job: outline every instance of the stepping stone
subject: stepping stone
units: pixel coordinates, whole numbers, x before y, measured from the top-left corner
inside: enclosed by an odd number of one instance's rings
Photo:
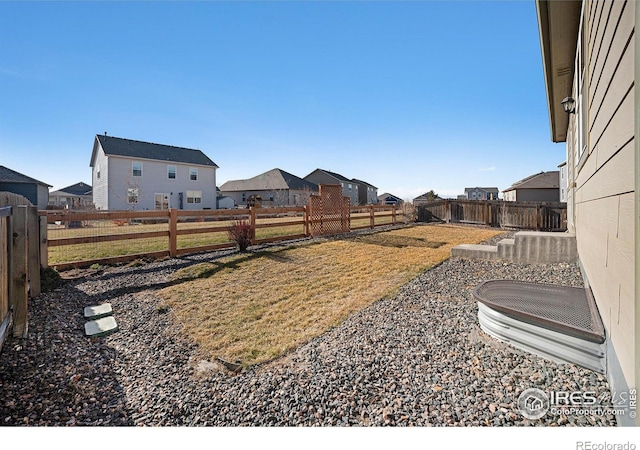
[[[101,305],[89,307],[84,307],[84,318],[90,318],[96,320],[104,317],[112,315],[113,311],[110,303],[106,303]]]
[[[90,321],[85,324],[85,332],[87,336],[98,337],[105,336],[119,330],[116,322],[113,316],[109,316],[96,320]]]

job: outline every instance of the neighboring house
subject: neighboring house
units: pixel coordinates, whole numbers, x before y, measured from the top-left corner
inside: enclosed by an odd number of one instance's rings
[[[352,182],[358,186],[358,203],[361,205],[366,205],[375,204],[378,202],[377,187],[374,186],[364,181],[353,178]]]
[[[351,205],[358,205],[360,197],[359,194],[359,185],[353,181],[337,173],[321,169],[317,169],[304,177],[304,179],[318,185],[322,184],[341,185],[343,196],[349,197]]]
[[[175,208],[189,210],[216,209],[216,169],[219,167],[200,150],[191,149],[114,137],[105,135],[96,135],[90,163],[92,170],[93,201],[97,209],[106,210],[147,210]]]
[[[264,206],[298,206],[307,205],[310,194],[318,194],[318,185],[280,169],[276,168],[251,178],[240,180],[230,180],[220,186],[221,195],[231,197],[237,205],[246,205],[253,199],[257,199]]]
[[[567,177],[567,165],[566,161],[558,165],[559,171],[560,202],[567,203],[567,190],[568,186]]]
[[[637,206],[640,202],[636,185],[640,177],[637,166],[638,146],[635,136],[639,131],[640,123],[636,121],[640,105],[634,82],[639,63],[635,59],[640,43],[634,27],[640,20],[635,1],[600,1],[566,2],[536,0],[552,142],[566,142],[568,230],[575,233],[580,263],[587,284],[591,289],[606,330],[607,340],[607,377],[612,393],[629,398],[629,391],[640,388],[640,310],[637,259],[640,255],[636,232],[639,226]],[[619,425],[640,425],[640,420],[628,414],[615,416]],[[566,98],[574,99],[574,107],[565,112],[561,101]]]
[[[413,205],[416,206],[430,202],[438,200],[443,200],[436,194],[435,194],[433,190],[430,191],[417,197],[413,199]]]
[[[35,206],[40,210],[46,209],[49,201],[49,188],[52,186],[27,176],[3,166],[0,166],[0,191],[5,191],[21,195],[29,200]]]
[[[227,196],[223,196],[220,190],[217,186],[216,188],[217,198],[217,209],[234,209],[236,204],[233,198]]]
[[[80,182],[71,186],[55,191],[49,193],[49,206],[52,207],[74,209],[93,209],[92,189],[91,186],[82,182]]]
[[[559,171],[550,171],[548,172],[541,172],[522,179],[503,191],[503,198],[505,201],[524,202],[560,202],[559,175]]]
[[[473,188],[465,188],[465,199],[470,200],[499,200],[499,191],[497,187],[475,187]]]
[[[401,205],[405,202],[402,199],[396,196],[389,193],[385,193],[378,196],[378,204],[387,205]]]

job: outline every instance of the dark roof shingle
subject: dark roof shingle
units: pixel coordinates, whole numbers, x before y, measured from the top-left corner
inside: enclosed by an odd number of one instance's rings
[[[96,135],[102,148],[106,155],[123,156],[135,158],[164,161],[207,166],[219,167],[200,150],[186,148],[140,141],[103,135]]]
[[[51,185],[45,183],[17,172],[8,168],[4,166],[0,166],[0,182],[17,183],[32,183],[39,184],[44,186],[51,187]]]

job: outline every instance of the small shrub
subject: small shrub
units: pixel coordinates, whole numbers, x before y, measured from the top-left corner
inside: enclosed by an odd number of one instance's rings
[[[41,268],[41,292],[50,292],[60,285],[62,280],[58,272],[55,268],[47,267],[49,268]]]
[[[240,252],[245,252],[251,244],[255,234],[248,220],[235,220],[228,228],[228,236],[231,241],[235,242]]]

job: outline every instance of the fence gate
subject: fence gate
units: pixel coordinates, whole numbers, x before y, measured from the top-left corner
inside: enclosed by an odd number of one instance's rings
[[[342,195],[342,189],[340,185],[319,185],[319,195],[311,195],[309,199],[309,210],[310,232],[312,237],[332,235],[350,232],[350,198]]]

